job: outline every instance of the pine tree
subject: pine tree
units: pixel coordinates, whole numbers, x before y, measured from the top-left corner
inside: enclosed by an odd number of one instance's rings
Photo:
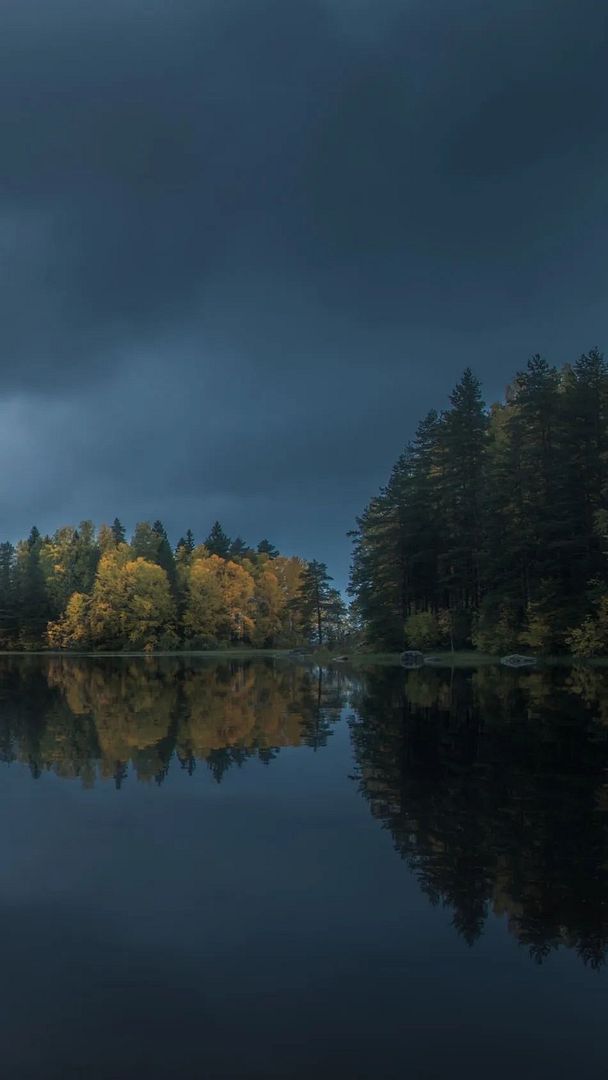
[[[441,526],[445,536],[439,561],[439,579],[445,593],[446,606],[461,612],[473,611],[477,606],[480,598],[480,570],[482,539],[481,493],[486,441],[487,420],[479,382],[468,367],[450,396],[450,409],[443,415],[439,435],[440,452],[438,485]]]
[[[169,542],[167,534],[163,524],[160,520],[156,520],[152,527],[153,531],[158,539],[156,555],[154,561],[165,570],[172,590],[175,594],[177,579],[175,560],[171,546]]]
[[[116,516],[111,527],[112,532],[116,545],[124,543],[126,538],[126,531],[120,520]]]
[[[419,425],[411,449],[411,462],[407,493],[407,505],[405,516],[407,523],[407,537],[406,542],[409,552],[411,585],[408,595],[407,611],[435,611],[443,605],[438,584],[438,564],[442,541],[443,522],[441,516],[439,500],[439,441],[441,430],[441,423],[436,411],[432,410]]]
[[[46,585],[41,563],[41,550],[43,541],[38,529],[34,525],[27,540],[19,543],[17,550],[17,561],[15,571],[16,594],[19,636],[22,643],[28,647],[38,645],[42,641],[51,612]]]
[[[15,578],[15,547],[9,542],[5,542],[0,545],[0,639],[5,646],[14,642],[16,634],[17,616]]]
[[[266,555],[270,558],[273,559],[278,557],[280,553],[278,549],[267,539],[262,539],[259,543],[257,549],[258,554]]]
[[[71,581],[73,590],[82,593],[91,593],[100,556],[100,549],[95,536],[95,528],[93,522],[87,520],[80,523],[79,529],[75,532],[72,553],[72,568]]]
[[[570,546],[568,562],[568,584],[573,595],[580,596],[587,583],[601,575],[604,568],[604,555],[597,525],[608,503],[608,488],[606,478],[606,468],[608,464],[608,365],[598,349],[582,355],[572,366],[567,365],[561,379],[562,412],[563,472],[561,479],[561,488]]]
[[[301,617],[310,636],[318,645],[323,645],[326,639],[326,632],[332,606],[336,602],[330,584],[332,579],[327,570],[326,564],[313,560],[306,565],[302,575],[300,590],[294,605]]]
[[[210,554],[217,555],[222,558],[227,558],[230,552],[231,540],[224,531],[219,521],[216,521],[213,525],[209,534],[204,543]]]
[[[148,521],[137,522],[131,541],[131,550],[135,558],[143,558],[153,563],[157,562],[161,536]]]
[[[190,528],[186,532],[185,537],[180,537],[176,546],[176,551],[185,550],[188,554],[192,553],[195,547],[195,543],[194,534]]]
[[[355,612],[365,626],[368,638],[376,644],[389,649],[403,647],[405,618],[408,612],[410,593],[410,568],[406,534],[409,486],[411,476],[410,455],[404,453],[395,465],[388,484],[370,503],[357,522],[357,529],[351,534],[354,545],[349,592],[354,598]]]
[[[239,536],[238,536],[231,541],[229,552],[230,558],[241,558],[247,555],[247,554],[250,549],[246,542]]]

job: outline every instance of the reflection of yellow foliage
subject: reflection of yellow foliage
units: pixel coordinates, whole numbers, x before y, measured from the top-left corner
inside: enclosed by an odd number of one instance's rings
[[[207,664],[193,669],[178,660],[88,660],[56,655],[35,669],[40,677],[44,671],[52,703],[38,748],[43,766],[65,776],[81,776],[88,784],[98,769],[103,777],[113,776],[130,762],[141,780],[161,774],[175,749],[182,760],[207,759],[216,751],[230,748],[248,751],[301,745],[304,730],[319,709],[317,685],[306,671],[262,665]],[[29,760],[32,752],[24,742],[23,760]]]
[[[429,708],[436,707],[443,710],[449,710],[451,703],[451,688],[449,683],[442,679],[440,673],[428,670],[408,671],[406,686],[406,696],[412,706]]]
[[[568,689],[582,700],[585,705],[594,709],[597,721],[604,726],[608,726],[608,672],[604,669],[596,669],[588,667],[576,666],[571,669],[567,682]]]
[[[134,752],[152,747],[167,737],[177,700],[177,683],[175,679],[160,679],[151,678],[145,665],[136,663],[110,669],[104,664],[80,664],[64,659],[53,662],[49,671],[49,683],[61,687],[71,711],[76,715],[89,715],[93,717],[102,758],[102,771],[111,774],[117,761],[128,761]]]
[[[185,707],[178,734],[178,751],[184,756],[207,757],[211,751],[231,746],[250,747],[274,747],[299,745],[301,738],[301,717],[291,712],[287,687],[274,671],[258,667],[238,669],[227,678],[224,668],[215,668],[200,672],[190,672],[184,684]]]

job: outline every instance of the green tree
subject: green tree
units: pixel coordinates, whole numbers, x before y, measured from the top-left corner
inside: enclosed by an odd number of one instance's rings
[[[387,485],[369,504],[357,521],[357,528],[350,534],[353,540],[353,558],[348,592],[354,597],[354,609],[366,629],[366,637],[378,646],[393,649],[402,647],[404,622],[409,608],[411,579],[407,539],[408,503],[411,477],[411,449],[398,459]]]
[[[480,569],[482,550],[482,517],[481,494],[486,442],[487,420],[479,381],[468,367],[450,396],[450,409],[443,415],[439,435],[440,454],[439,469],[439,509],[444,540],[438,562],[439,579],[444,591],[447,607],[470,612],[477,608],[481,596]]]
[[[329,586],[332,579],[327,570],[326,564],[313,560],[307,563],[302,573],[300,591],[294,602],[294,606],[299,613],[309,637],[320,645],[324,644],[333,606],[335,602],[334,590]]]
[[[148,561],[156,563],[158,559],[158,555],[160,538],[158,533],[150,522],[147,521],[137,522],[131,541],[131,549],[132,553],[135,558],[142,558]]]
[[[231,541],[229,551],[229,557],[232,559],[245,557],[250,550],[246,542],[239,536],[238,536]]]
[[[156,520],[152,527],[158,539],[155,561],[166,573],[172,590],[175,594],[177,583],[177,578],[175,560],[171,546],[168,539],[166,531],[163,524],[160,520]]]
[[[41,559],[43,540],[38,529],[34,525],[27,540],[21,542],[17,545],[16,558],[15,577],[19,640],[24,647],[29,648],[41,644],[51,612],[49,599]]]
[[[111,527],[112,532],[116,546],[125,542],[126,538],[126,531],[120,520],[116,516]]]
[[[14,643],[16,637],[17,623],[17,603],[15,573],[15,547],[9,542],[0,543],[0,641],[6,646]]]
[[[209,554],[218,556],[224,559],[228,557],[230,552],[231,541],[218,520],[213,525],[207,539],[203,542]]]
[[[278,549],[267,539],[262,539],[259,543],[257,549],[258,554],[265,555],[272,559],[274,559],[278,557],[280,553]]]
[[[194,551],[195,543],[194,535],[191,529],[188,529],[184,537],[181,537],[178,541],[176,548],[176,552],[183,550],[190,554]]]

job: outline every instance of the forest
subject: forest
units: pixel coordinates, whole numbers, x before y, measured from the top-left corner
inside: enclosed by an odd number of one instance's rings
[[[342,636],[345,620],[345,605],[323,563],[284,556],[266,539],[252,549],[240,538],[231,539],[217,521],[203,544],[197,544],[190,529],[173,550],[161,521],[138,523],[129,542],[122,523],[116,518],[111,526],[84,521],[77,527],[65,526],[44,537],[35,526],[28,537],[15,545],[7,542],[0,545],[0,647],[4,649],[103,650],[146,651],[184,649],[192,650],[245,645],[257,648],[292,647],[304,644],[330,645]]]
[[[537,354],[509,383],[503,401],[486,407],[478,379],[468,368],[450,396],[446,411],[431,411],[419,424],[414,438],[396,462],[387,483],[363,511],[352,534],[354,547],[350,587],[355,615],[365,639],[379,649],[473,647],[496,656],[515,649],[544,654],[565,652],[589,657],[608,653],[608,366],[599,350],[593,349],[559,370]]]

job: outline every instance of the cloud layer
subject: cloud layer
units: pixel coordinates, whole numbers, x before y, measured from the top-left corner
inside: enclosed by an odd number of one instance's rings
[[[385,0],[206,0],[116,0],[112,2],[5,0],[0,19],[0,128],[3,134],[0,197],[0,251],[2,258],[0,411],[5,462],[2,492],[6,535],[16,536],[35,520],[44,529],[81,516],[162,517],[175,537],[189,525],[201,536],[215,515],[252,540],[266,533],[289,550],[327,559],[342,580],[347,558],[346,531],[427,408],[439,404],[467,362],[485,379],[489,398],[499,393],[514,369],[537,349],[560,362],[604,339],[607,225],[605,176],[608,153],[603,52],[608,20],[605,4],[591,0],[412,2]]]

